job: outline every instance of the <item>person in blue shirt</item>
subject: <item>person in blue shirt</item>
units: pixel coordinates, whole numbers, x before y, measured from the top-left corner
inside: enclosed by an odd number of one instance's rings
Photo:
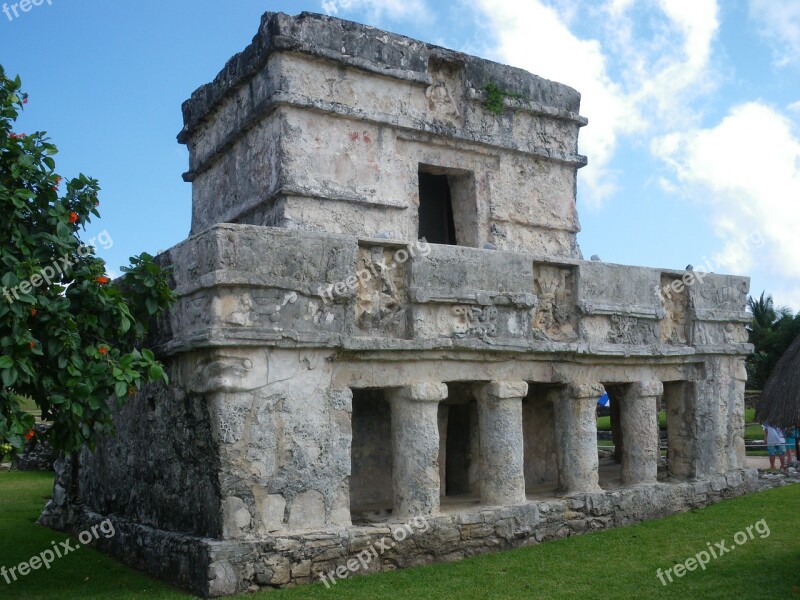
[[[764,430],[765,440],[768,449],[770,465],[771,470],[775,468],[775,457],[779,458],[781,469],[785,468],[785,446],[786,442],[782,430],[767,423],[762,423],[762,429]]]

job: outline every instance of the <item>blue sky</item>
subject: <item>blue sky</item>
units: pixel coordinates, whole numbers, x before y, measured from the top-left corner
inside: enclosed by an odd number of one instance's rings
[[[57,170],[68,178],[82,172],[101,180],[101,218],[83,236],[88,240],[105,229],[114,241],[109,249],[99,248],[113,274],[135,253],[165,249],[186,238],[190,225],[191,189],[180,177],[188,163],[187,152],[174,138],[182,126],[180,105],[198,86],[211,80],[229,57],[249,44],[264,11],[325,12],[521,67],[575,87],[583,94],[581,113],[591,121],[581,134],[581,152],[589,156],[589,166],[579,172],[578,198],[582,227],[579,239],[585,258],[597,253],[604,261],[672,268],[694,267],[752,276],[752,293],[768,290],[778,304],[800,309],[800,0],[527,0],[523,2],[406,0],[255,1],[156,0],[43,0],[27,12],[0,12],[0,62],[10,74],[19,74],[31,99],[17,129],[22,133],[45,129],[60,149]]]

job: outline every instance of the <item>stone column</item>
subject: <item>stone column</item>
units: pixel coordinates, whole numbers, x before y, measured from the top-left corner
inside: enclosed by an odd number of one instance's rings
[[[663,393],[663,384],[659,381],[636,382],[629,386],[620,405],[620,418],[624,441],[621,465],[621,478],[623,483],[628,484],[653,483],[657,482],[657,467],[659,455],[658,400]]]
[[[664,402],[667,420],[669,476],[685,479],[696,478],[696,460],[697,454],[695,430],[695,382],[681,381],[664,384]]]
[[[525,502],[524,453],[522,415],[522,399],[527,395],[528,387],[527,382],[504,382],[496,381],[483,385],[477,390],[480,436],[480,486],[482,503],[492,505],[517,505]]]
[[[597,383],[578,385],[568,385],[554,405],[556,452],[556,457],[559,474],[559,492],[566,494],[599,492],[598,459],[596,417],[596,407],[597,401],[604,391],[603,385]]]
[[[447,397],[447,386],[442,383],[423,383],[391,390],[388,395],[391,405],[393,462],[393,517],[403,517],[434,514],[438,512],[440,496],[438,408],[438,403]]]

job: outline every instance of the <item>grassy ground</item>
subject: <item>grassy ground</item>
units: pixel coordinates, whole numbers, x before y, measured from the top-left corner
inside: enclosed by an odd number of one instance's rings
[[[800,484],[727,501],[707,508],[633,526],[570,538],[525,549],[483,556],[456,563],[431,566],[341,581],[329,590],[320,584],[275,592],[266,592],[241,598],[288,600],[296,598],[396,599],[443,598],[553,599],[574,598],[634,599],[641,598],[800,598],[800,538],[797,534],[797,512],[800,505]],[[83,548],[54,563],[49,571],[38,571],[8,586],[0,577],[0,598],[11,600],[177,599],[190,597],[130,570],[88,548]],[[0,472],[0,565],[13,566],[50,547],[50,540],[62,541],[66,537],[33,524],[52,483],[49,475]],[[730,547],[734,535],[764,518],[771,534],[765,538],[756,537],[707,565],[707,570],[689,572],[664,587],[657,578],[656,569],[668,569],[723,539]]]

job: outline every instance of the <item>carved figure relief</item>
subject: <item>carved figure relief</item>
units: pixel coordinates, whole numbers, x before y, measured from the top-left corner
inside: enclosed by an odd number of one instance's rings
[[[577,336],[575,301],[575,281],[573,269],[564,267],[542,264],[534,265],[534,292],[537,298],[537,305],[532,311],[532,325],[535,337],[560,341],[574,340]]]
[[[739,285],[717,286],[707,284],[700,286],[699,291],[700,295],[703,299],[705,305],[712,306],[716,309],[743,310],[746,304],[746,299],[749,289],[749,285],[747,281],[741,281]]]
[[[495,306],[486,306],[486,307],[463,305],[457,305],[452,308],[452,314],[456,317],[453,329],[454,336],[459,338],[468,337],[477,337],[488,343],[488,338],[496,336],[498,311]]]
[[[254,304],[252,297],[249,293],[244,293],[239,298],[235,309],[223,318],[223,322],[227,324],[244,327],[251,326],[259,319],[253,312]]]
[[[652,344],[657,341],[657,336],[654,330],[655,326],[653,322],[635,317],[622,315],[611,315],[611,328],[608,334],[608,340],[612,343],[622,344],[645,345]]]
[[[438,80],[426,88],[425,94],[431,111],[441,113],[452,118],[456,118],[460,117],[460,112],[456,103],[445,82]]]
[[[695,322],[693,330],[693,344],[700,345],[737,344],[745,343],[747,340],[747,333],[743,324],[731,323],[721,323]]]
[[[666,313],[661,322],[660,337],[662,343],[684,345],[688,344],[688,308],[689,304],[687,288],[680,278],[669,276],[662,276],[661,281],[660,296],[662,307]],[[674,290],[679,289],[679,293]]]
[[[275,304],[267,305],[263,312],[272,323],[276,323],[281,320],[282,315],[281,311],[289,304],[293,304],[297,302],[298,296],[296,292],[286,292],[281,301]]]
[[[356,278],[356,323],[359,328],[366,331],[386,331],[399,337],[404,337],[406,328],[405,318],[407,302],[405,276],[405,263],[394,261],[394,254],[391,250],[376,246],[374,247],[360,247],[357,261]]]
[[[746,343],[748,339],[748,336],[746,331],[744,325],[735,323],[727,323],[722,326],[722,331],[725,342],[729,344],[737,344]]]

